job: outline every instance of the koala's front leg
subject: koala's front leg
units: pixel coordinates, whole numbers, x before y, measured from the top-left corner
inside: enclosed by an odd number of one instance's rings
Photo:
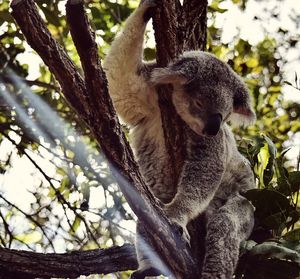
[[[105,58],[103,66],[107,77],[109,89],[109,93],[118,114],[127,125],[131,126],[135,126],[144,118],[154,111],[153,106],[153,97],[152,90],[146,82],[144,77],[140,72],[144,65],[142,60],[143,54],[143,49],[144,35],[149,16],[155,5],[155,0],[143,0],[140,5],[130,16],[126,21],[123,29],[121,33],[117,35],[110,48]]]
[[[250,202],[239,194],[236,194],[227,201],[225,205],[220,208],[216,213],[209,218],[207,225],[207,234],[205,243],[206,247],[205,250],[206,252],[203,266],[201,279],[231,279],[235,270],[239,257],[239,250],[241,241],[248,238],[253,228],[254,222],[254,208]]]
[[[184,166],[181,178],[178,186],[178,190],[174,198],[170,203],[165,205],[164,210],[170,221],[182,227],[183,232],[183,236],[189,243],[189,235],[186,226],[188,222],[196,217],[205,210],[212,199],[219,186],[224,170],[223,162],[219,160],[215,160],[212,158],[205,160],[205,156],[201,156],[201,160],[192,161],[187,161]]]

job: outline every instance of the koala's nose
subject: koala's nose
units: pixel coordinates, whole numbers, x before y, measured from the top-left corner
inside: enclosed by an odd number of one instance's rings
[[[222,121],[222,115],[219,113],[215,114],[210,115],[207,121],[203,131],[205,135],[206,134],[210,136],[216,136],[220,128]]]

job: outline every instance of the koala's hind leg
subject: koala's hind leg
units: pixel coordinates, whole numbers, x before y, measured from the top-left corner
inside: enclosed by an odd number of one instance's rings
[[[205,250],[206,251],[201,279],[231,279],[235,270],[239,257],[239,249],[241,241],[248,238],[253,228],[254,222],[254,208],[250,202],[239,194],[237,194],[228,200],[224,206],[223,206],[209,218],[207,225],[206,247]]]

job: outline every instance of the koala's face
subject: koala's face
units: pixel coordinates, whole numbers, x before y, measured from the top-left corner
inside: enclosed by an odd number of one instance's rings
[[[173,102],[177,112],[193,131],[200,135],[215,136],[218,132],[222,124],[229,120],[237,124],[243,124],[253,122],[255,115],[251,108],[250,100],[248,91],[241,79],[231,70],[229,66],[215,57],[204,52],[196,51],[186,53],[171,65],[165,68],[154,69],[151,75],[151,82],[155,84],[160,84],[169,83],[173,85]]]
[[[177,112],[193,131],[199,135],[214,136],[218,133],[222,124],[228,120],[233,111],[233,98],[231,92],[220,86],[212,87],[199,84],[197,80],[195,80],[183,86],[175,86],[173,94],[173,102]]]

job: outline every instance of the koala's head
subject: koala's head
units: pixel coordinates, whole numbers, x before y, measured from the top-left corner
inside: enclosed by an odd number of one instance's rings
[[[255,114],[252,109],[248,91],[244,83],[234,71],[227,65],[212,55],[204,52],[195,51],[185,53],[174,62],[165,68],[157,68],[152,71],[150,80],[154,85],[161,84],[172,84],[174,89],[173,96],[173,102],[177,112],[193,131],[200,135],[215,136],[221,128],[222,123],[229,121],[234,124],[241,125],[249,124],[255,120]]]

